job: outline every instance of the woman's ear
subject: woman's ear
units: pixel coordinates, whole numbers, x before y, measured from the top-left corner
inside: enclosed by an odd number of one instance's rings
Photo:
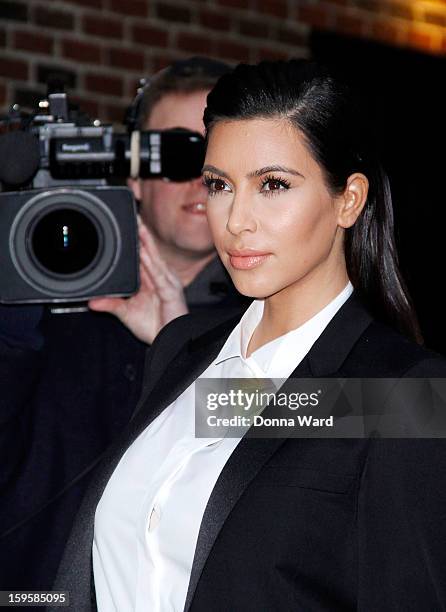
[[[344,228],[349,228],[355,223],[362,211],[367,199],[369,185],[367,177],[361,173],[354,173],[348,178],[346,187],[343,194],[339,197],[338,224]]]

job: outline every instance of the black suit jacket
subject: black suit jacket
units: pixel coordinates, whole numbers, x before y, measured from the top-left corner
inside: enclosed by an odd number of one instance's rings
[[[215,485],[205,511],[198,538],[185,607],[187,612],[290,611],[315,612],[354,611],[366,612],[446,610],[446,444],[444,440],[416,439],[256,439],[245,436],[231,455]],[[241,315],[216,326],[211,319],[186,315],[166,326],[155,341],[146,373],[147,386],[131,423],[99,467],[82,506],[70,538],[54,588],[69,590],[72,610],[84,612],[95,610],[91,555],[95,509],[108,480],[125,450],[146,426],[196,379],[216,356]],[[306,357],[293,372],[291,377],[446,377],[446,359],[419,346],[372,318],[354,292],[327,326]]]

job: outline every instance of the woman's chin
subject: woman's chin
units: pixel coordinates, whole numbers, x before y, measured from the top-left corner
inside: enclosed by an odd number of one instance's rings
[[[234,284],[238,292],[243,295],[249,297],[256,299],[263,299],[271,295],[271,289],[254,285],[250,283],[236,283],[233,278]]]

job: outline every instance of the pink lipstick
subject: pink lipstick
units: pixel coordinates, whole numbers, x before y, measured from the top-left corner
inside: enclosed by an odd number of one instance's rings
[[[267,253],[249,249],[244,249],[242,250],[232,250],[228,251],[230,262],[233,268],[243,270],[251,269],[258,266],[262,263],[269,257],[270,253]]]

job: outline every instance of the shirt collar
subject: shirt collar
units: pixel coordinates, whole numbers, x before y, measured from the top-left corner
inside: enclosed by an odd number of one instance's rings
[[[245,358],[248,343],[263,314],[264,300],[255,299],[250,305],[245,312],[237,325],[230,334],[215,361],[215,365],[227,359],[235,357]]]
[[[354,289],[350,281],[348,281],[347,285],[333,300],[301,326],[271,341],[278,347],[282,347],[284,339],[288,349],[288,340],[298,344],[300,338],[306,338],[306,343],[309,350],[320,334],[327,325],[337,311],[349,297]],[[236,357],[246,359],[246,352],[249,341],[263,314],[264,300],[255,299],[247,309],[237,325],[230,334],[216,359],[213,363],[216,365],[228,359]],[[265,347],[261,347],[258,352],[260,352]],[[256,352],[255,350],[251,357],[255,356]]]

